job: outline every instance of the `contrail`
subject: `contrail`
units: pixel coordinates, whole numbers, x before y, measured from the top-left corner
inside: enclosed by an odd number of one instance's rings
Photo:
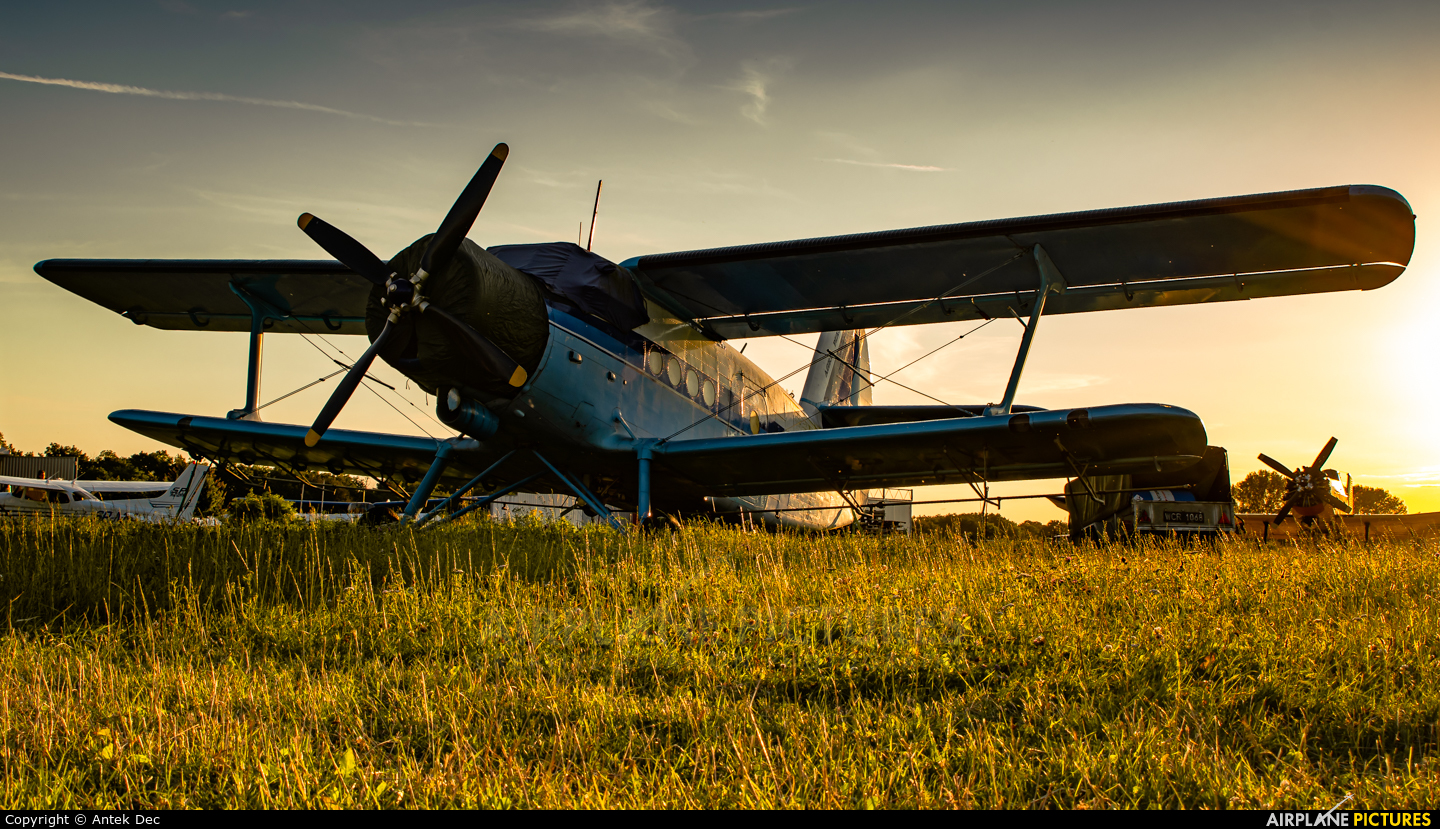
[[[880,168],[900,169],[923,172],[941,172],[950,171],[950,168],[945,168],[933,166],[872,162],[836,158],[818,159],[820,160],[830,162]]]
[[[62,86],[101,92],[178,100],[219,101],[317,112],[397,126],[434,126],[426,123],[394,120],[304,102],[275,100],[208,92],[168,91],[128,85],[34,76],[0,72],[0,79],[5,79],[47,85]]]

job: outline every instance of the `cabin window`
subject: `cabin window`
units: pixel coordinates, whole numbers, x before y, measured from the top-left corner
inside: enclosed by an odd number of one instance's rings
[[[672,356],[666,362],[666,376],[670,384],[674,387],[679,387],[682,379],[683,367],[681,361],[677,358]]]
[[[700,382],[698,373],[692,368],[686,371],[685,376],[685,391],[693,396],[699,397]]]
[[[708,407],[714,407],[716,403],[717,399],[716,385],[714,381],[708,379],[703,382],[703,387],[701,392],[704,404]]]
[[[664,371],[665,358],[663,353],[657,350],[651,350],[647,357],[647,368],[652,375],[660,376]]]

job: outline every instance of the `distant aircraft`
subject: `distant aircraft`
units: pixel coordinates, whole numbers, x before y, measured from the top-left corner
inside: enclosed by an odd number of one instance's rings
[[[571,243],[481,247],[466,238],[510,150],[497,144],[438,227],[386,263],[344,232],[306,212],[299,227],[336,260],[47,260],[34,266],[41,276],[141,324],[171,330],[250,331],[246,404],[223,418],[129,409],[110,414],[112,422],[216,462],[263,463],[298,472],[317,468],[414,484],[404,518],[423,522],[454,506],[453,517],[515,491],[567,491],[618,526],[610,510],[727,517],[822,529],[852,524],[868,488],[1066,478],[1183,473],[1208,453],[1200,417],[1179,407],[1142,403],[1042,410],[1015,404],[1021,374],[1042,315],[1226,301],[1383,287],[1406,269],[1416,240],[1413,210],[1398,192],[1374,185],[1345,186],[925,227],[642,256],[617,265]],[[984,404],[870,405],[867,337],[889,326],[1013,318],[1026,328],[1003,395]],[[259,421],[261,337],[266,333],[366,334],[371,341],[309,427]],[[437,418],[460,435],[441,439],[329,429],[377,356],[437,397]],[[799,402],[726,340],[822,333]],[[1171,346],[1197,352],[1214,332],[1175,333]],[[438,510],[420,511],[441,481],[456,493]],[[461,497],[479,485],[491,491],[460,509]]]
[[[188,465],[175,482],[134,481],[130,482],[38,479],[0,476],[0,486],[8,487],[8,492],[0,493],[0,515],[57,515],[88,516],[115,519],[124,518],[151,521],[185,521],[192,518],[205,482],[209,465],[195,463]],[[159,493],[149,497],[105,498],[106,495],[143,495],[149,492]]]
[[[1261,452],[1257,458],[1287,479],[1285,499],[1274,520],[1275,525],[1281,524],[1292,511],[1303,526],[1318,521],[1329,522],[1335,520],[1335,509],[1347,513],[1352,512],[1353,491],[1348,476],[1346,484],[1341,484],[1337,470],[1322,468],[1339,441],[1333,436],[1321,450],[1312,464],[1292,469]]]

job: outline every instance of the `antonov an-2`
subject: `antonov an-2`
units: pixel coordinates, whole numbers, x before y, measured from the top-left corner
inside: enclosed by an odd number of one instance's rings
[[[823,528],[850,524],[866,488],[931,484],[1139,474],[1184,477],[1207,455],[1207,434],[1194,412],[1147,402],[1045,411],[1013,404],[1026,357],[1042,315],[1380,288],[1408,265],[1416,235],[1412,208],[1398,192],[1379,186],[1346,186],[947,225],[644,256],[616,265],[570,243],[481,247],[465,238],[509,153],[498,144],[434,233],[384,262],[351,237],[308,213],[299,218],[301,229],[338,261],[208,260],[47,260],[35,266],[44,278],[114,310],[134,323],[179,330],[251,332],[247,403],[228,417],[120,410],[110,420],[203,458],[371,475],[416,485],[405,515],[422,523],[458,514],[463,493],[484,492],[467,510],[517,489],[570,492],[613,521],[612,511],[758,518],[768,523]],[[1026,326],[1001,402],[981,405],[870,406],[867,332],[891,326],[1015,316]],[[366,333],[372,342],[309,427],[261,422],[258,417],[261,343],[264,332]],[[459,434],[446,440],[328,428],[377,356],[437,396],[438,417]],[[732,338],[823,332],[800,401],[726,341]],[[429,495],[442,481],[457,496],[422,514]]]

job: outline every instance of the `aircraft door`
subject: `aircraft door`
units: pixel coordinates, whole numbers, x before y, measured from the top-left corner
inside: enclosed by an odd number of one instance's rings
[[[741,387],[743,391],[742,416],[745,424],[742,428],[747,429],[752,434],[758,434],[767,430],[771,414],[767,395],[760,385],[751,378],[741,375]]]

